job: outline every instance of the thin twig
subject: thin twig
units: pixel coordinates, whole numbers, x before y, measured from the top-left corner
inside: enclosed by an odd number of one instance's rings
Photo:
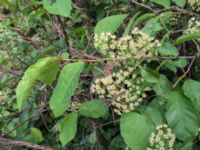
[[[178,79],[172,87],[173,88],[175,88],[180,81],[187,75],[191,68],[197,56],[193,57],[193,58],[188,68],[184,74],[180,77]]]
[[[36,144],[30,143],[31,142],[21,141],[17,141],[9,139],[8,139],[1,137],[0,138],[0,144],[2,145],[15,146],[13,145],[17,146],[21,146],[33,149],[40,150],[53,150],[53,148],[48,147]]]

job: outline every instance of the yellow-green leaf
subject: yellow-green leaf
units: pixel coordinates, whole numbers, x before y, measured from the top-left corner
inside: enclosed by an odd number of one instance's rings
[[[75,112],[73,112],[71,113],[66,116],[61,120],[56,124],[58,125],[56,125],[59,132],[59,138],[61,142],[62,146],[64,146],[72,140],[75,136],[77,129],[77,124],[78,114]]]
[[[82,62],[76,62],[74,63],[73,63],[65,65],[63,69],[62,69],[58,79],[57,84],[54,90],[50,100],[50,107],[54,114],[56,118],[57,117],[61,116],[69,107],[70,105],[71,96],[72,96],[78,84],[78,79],[79,81],[80,74],[84,66],[84,63]]]
[[[42,133],[39,129],[32,127],[31,130],[31,134],[36,143],[39,143],[43,141],[43,138]]]
[[[55,57],[46,57],[48,58],[43,58],[38,60],[35,64],[32,65],[26,70],[22,79],[18,84],[16,91],[17,103],[18,109],[21,110],[24,103],[26,99],[27,99],[32,86],[34,85],[37,80],[39,80],[47,84],[51,84],[55,79],[58,71],[59,71],[59,63],[56,59]]]

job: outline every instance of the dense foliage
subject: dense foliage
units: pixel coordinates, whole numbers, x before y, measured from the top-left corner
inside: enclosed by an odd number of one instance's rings
[[[200,0],[89,0],[85,1],[79,0],[0,0],[0,137],[0,150],[17,149],[21,150],[32,149],[50,150],[54,149],[59,150],[63,149],[74,150],[200,150],[200,144],[200,9]]]

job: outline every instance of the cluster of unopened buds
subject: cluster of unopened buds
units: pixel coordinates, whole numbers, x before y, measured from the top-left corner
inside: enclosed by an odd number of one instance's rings
[[[185,34],[189,34],[196,33],[200,32],[200,20],[199,20],[194,17],[192,17],[188,22],[188,26],[186,30],[184,32]]]
[[[114,107],[113,111],[119,115],[123,113],[127,113],[134,110],[136,108],[140,105],[147,96],[145,92],[151,90],[151,88],[145,85],[144,79],[139,76],[140,75],[134,72],[134,68],[129,67],[123,70],[121,69],[115,72],[108,76],[101,78],[97,78],[93,83],[91,87],[91,89],[92,93],[96,93],[101,99],[104,99],[110,101],[110,104]]]
[[[102,54],[111,58],[116,61],[114,63],[118,62],[118,64],[125,64],[127,59],[131,59],[138,60],[148,58],[152,58],[157,56],[157,52],[153,50],[155,49],[153,48],[160,46],[160,44],[159,40],[156,40],[148,35],[137,28],[134,28],[131,33],[130,35],[124,36],[120,38],[118,38],[113,34],[109,33],[104,33],[104,32],[99,35],[95,35],[94,40],[94,44],[96,48],[99,48]]]
[[[171,129],[165,124],[161,124],[163,125],[158,125],[156,128],[156,129],[155,133],[152,133],[149,140],[150,146],[150,147],[146,149],[148,150],[173,150],[174,143],[176,138],[175,135],[176,134],[173,134]]]
[[[188,3],[192,9],[193,10],[196,12],[200,12],[200,0],[188,0]]]

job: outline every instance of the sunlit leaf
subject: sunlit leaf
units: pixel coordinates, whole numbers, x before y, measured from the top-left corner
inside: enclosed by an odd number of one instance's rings
[[[18,108],[20,111],[26,99],[27,101],[28,96],[32,86],[34,85],[37,80],[39,80],[47,84],[51,84],[55,79],[58,71],[59,71],[59,63],[56,59],[55,57],[46,57],[48,58],[43,58],[39,60],[34,64],[32,65],[26,70],[22,79],[19,83],[16,90],[17,102]]]
[[[77,129],[77,124],[78,114],[75,112],[73,112],[67,115],[56,124],[57,128],[59,132],[59,138],[61,142],[62,146],[64,146],[68,143],[75,137]]]
[[[61,72],[58,79],[57,84],[50,99],[50,107],[53,112],[56,118],[60,116],[69,108],[71,100],[71,96],[72,96],[78,84],[79,77],[82,70],[84,66],[84,63],[82,62],[77,62],[73,63],[65,65],[61,71]]]
[[[120,25],[127,16],[126,14],[119,14],[121,15],[117,15],[109,16],[103,19],[98,22],[95,28],[95,31],[93,31],[97,34],[99,34],[103,32],[111,32],[111,33],[115,32]]]

